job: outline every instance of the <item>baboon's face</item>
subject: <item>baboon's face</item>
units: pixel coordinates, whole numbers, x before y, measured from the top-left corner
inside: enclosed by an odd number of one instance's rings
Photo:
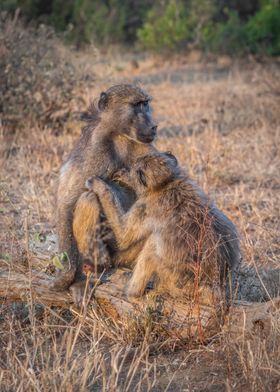
[[[101,94],[98,106],[102,114],[102,112],[111,119],[115,126],[114,132],[118,134],[122,134],[129,138],[142,143],[151,143],[154,139],[156,135],[157,127],[152,117],[150,102],[150,98],[143,90],[138,87],[130,85],[121,85],[112,87],[106,92]]]
[[[127,131],[129,136],[143,143],[149,143],[153,141],[156,135],[157,127],[152,118],[151,110],[150,105],[148,100],[146,101],[139,102],[135,104],[132,104],[132,108],[133,112],[131,120],[131,127]]]
[[[147,155],[138,159],[130,170],[123,169],[118,172],[118,180],[124,184],[133,188],[139,196],[140,195],[150,191],[156,190],[167,184],[179,174],[179,169],[177,160],[175,156],[169,152],[164,153],[159,153]]]

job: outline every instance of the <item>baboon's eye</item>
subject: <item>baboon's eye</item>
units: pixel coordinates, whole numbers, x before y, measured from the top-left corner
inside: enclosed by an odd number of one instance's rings
[[[138,103],[134,104],[134,108],[135,107],[137,111],[148,111],[149,109],[149,101],[139,101],[141,102],[136,102]]]
[[[145,176],[144,172],[140,169],[139,168],[136,172],[139,179],[139,181],[143,186],[147,187],[146,177]]]
[[[142,111],[146,112],[146,113],[150,112],[150,108],[149,101],[144,101],[142,104]]]
[[[142,110],[142,105],[141,107],[142,103],[140,102],[132,104],[133,107],[136,114],[140,113]]]

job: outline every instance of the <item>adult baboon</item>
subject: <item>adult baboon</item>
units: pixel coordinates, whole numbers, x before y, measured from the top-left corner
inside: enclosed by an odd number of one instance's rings
[[[98,103],[98,110],[92,105],[84,118],[88,123],[84,129],[78,142],[63,165],[60,172],[57,202],[57,222],[60,252],[67,252],[70,262],[69,270],[57,275],[52,286],[55,290],[63,290],[73,283],[82,279],[82,264],[76,241],[73,235],[73,212],[80,197],[79,206],[84,220],[84,225],[76,226],[76,231],[84,231],[87,220],[87,214],[90,208],[91,218],[90,222],[92,234],[100,222],[100,204],[94,195],[82,194],[85,190],[85,182],[88,177],[97,176],[109,182],[112,190],[117,196],[125,211],[134,202],[134,195],[132,191],[121,187],[116,183],[110,182],[115,171],[121,168],[128,167],[139,157],[155,150],[151,143],[156,135],[156,126],[152,118],[149,102],[151,97],[139,87],[126,84],[114,86],[101,93]],[[97,257],[101,257],[106,250],[102,241],[98,241]],[[87,205],[83,213],[80,208]]]
[[[209,287],[220,299],[220,289],[229,282],[228,277],[236,274],[240,261],[240,252],[238,235],[234,225],[208,198],[198,186],[179,168],[176,158],[171,154],[152,153],[138,159],[129,171],[124,169],[118,174],[119,180],[135,189],[138,199],[128,212],[125,211],[108,184],[101,179],[96,178],[87,180],[86,186],[97,195],[117,240],[119,251],[119,262],[123,264],[130,264],[136,262],[132,277],[129,282],[128,293],[130,297],[142,296],[148,282],[155,273],[158,287],[175,295],[185,293],[196,295],[195,290],[204,287]]]

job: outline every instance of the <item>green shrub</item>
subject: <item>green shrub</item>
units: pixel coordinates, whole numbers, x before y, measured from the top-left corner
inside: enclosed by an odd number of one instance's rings
[[[279,0],[240,1],[212,0],[162,0],[158,1],[146,0],[109,0],[105,1],[93,0],[0,0],[0,9],[13,14],[18,7],[25,21],[37,26],[42,23],[52,25],[57,30],[66,32],[65,36],[78,47],[82,44],[92,42],[98,46],[105,46],[114,43],[132,44],[138,39],[143,48],[155,51],[176,50],[190,46],[219,53],[238,54],[262,52],[271,55],[280,55],[280,9]]]
[[[280,55],[280,6],[272,3],[263,6],[255,15],[251,17],[247,24],[246,28],[247,40],[250,51],[255,52],[260,50],[264,52],[269,55]]]
[[[185,42],[192,38],[192,32],[188,22],[188,17],[186,9],[181,1],[170,0],[163,3],[155,5],[147,15],[147,19],[142,28],[138,32],[138,37],[140,42],[144,48],[155,50],[174,49],[180,47]]]
[[[215,23],[211,21],[204,27],[202,37],[201,44],[204,49],[209,49],[214,52],[232,54],[243,54],[246,52],[250,52],[254,53],[262,51],[269,55],[280,55],[280,6],[268,0],[247,22],[242,22],[236,12],[227,10],[228,19],[224,22]]]
[[[224,22],[213,23],[212,21],[210,22],[204,27],[201,42],[202,47],[207,50],[220,53],[232,54],[236,53],[240,54],[245,52],[247,47],[247,41],[245,24],[242,23],[237,13],[233,11],[228,11],[228,20]]]
[[[21,11],[21,15],[26,22],[32,22],[36,26],[42,23],[54,26],[57,31],[66,31],[66,36],[69,41],[74,42],[79,46],[83,43],[87,43],[94,42],[97,46],[106,45],[112,43],[123,43],[135,41],[137,29],[142,25],[150,4],[151,0],[142,0],[139,5],[133,0],[110,0],[106,1],[92,0],[51,0],[47,1],[43,0],[0,0],[0,10],[5,10],[13,14],[18,7]],[[137,13],[134,12],[137,5]]]
[[[110,43],[123,42],[125,39],[125,32],[124,27],[126,19],[126,4],[121,2],[121,0],[110,0],[107,2],[101,2],[97,0],[74,0],[72,13],[69,21],[72,26],[72,28],[67,36],[70,41],[75,42],[79,46],[84,43],[89,43],[94,42],[97,46],[106,45]],[[53,4],[55,4],[62,0],[53,0]],[[57,16],[56,11],[52,15]]]

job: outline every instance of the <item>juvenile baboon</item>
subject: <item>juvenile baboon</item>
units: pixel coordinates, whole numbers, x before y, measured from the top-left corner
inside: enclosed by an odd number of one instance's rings
[[[156,126],[152,118],[149,102],[151,97],[139,87],[126,84],[112,86],[106,92],[102,92],[99,99],[97,108],[92,104],[87,114],[83,118],[89,123],[83,128],[80,139],[63,165],[60,172],[57,202],[57,223],[60,252],[67,252],[70,262],[69,272],[63,270],[63,274],[56,276],[52,287],[57,290],[63,290],[73,283],[82,280],[82,262],[73,233],[73,215],[76,204],[80,214],[80,220],[75,223],[75,235],[86,242],[91,240],[84,235],[88,230],[87,223],[90,227],[91,235],[100,224],[100,204],[95,196],[85,191],[85,180],[92,176],[97,176],[109,182],[111,189],[117,196],[124,210],[128,209],[133,202],[135,197],[132,191],[124,188],[111,181],[116,170],[124,167],[128,168],[138,157],[155,150],[151,143],[156,135]],[[96,246],[97,258],[101,258],[106,251],[106,247],[102,241],[96,240]],[[98,237],[98,229],[95,236]]]
[[[229,282],[229,277],[236,274],[240,261],[240,252],[238,235],[234,225],[208,198],[203,192],[178,165],[175,157],[171,154],[154,153],[139,158],[129,171],[124,169],[118,174],[119,180],[135,189],[138,198],[134,205],[126,212],[108,184],[99,178],[89,179],[86,184],[88,188],[93,190],[98,197],[117,240],[119,251],[118,257],[121,264],[130,264],[135,262],[135,267],[128,288],[128,296],[137,297],[143,295],[146,286],[152,276],[156,275],[158,288],[176,295],[184,293],[184,289],[195,294],[195,289],[203,286],[208,287],[219,296],[224,285]]]

